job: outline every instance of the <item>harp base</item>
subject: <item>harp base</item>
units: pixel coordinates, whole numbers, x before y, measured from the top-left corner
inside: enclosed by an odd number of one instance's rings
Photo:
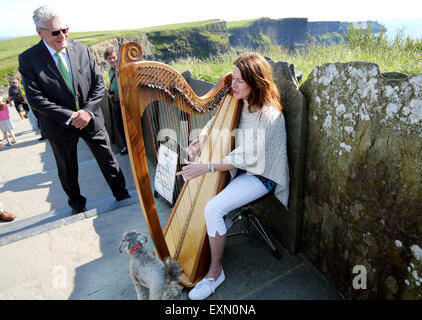
[[[191,288],[196,284],[191,282],[186,274],[182,272],[180,276],[179,277],[179,284],[186,288]]]

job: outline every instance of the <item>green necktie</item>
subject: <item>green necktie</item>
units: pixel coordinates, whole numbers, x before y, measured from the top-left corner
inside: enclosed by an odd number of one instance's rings
[[[76,108],[78,111],[79,109],[79,105],[75,95],[73,84],[71,79],[70,75],[66,62],[65,62],[61,52],[59,51],[60,52],[55,52],[55,54],[58,58],[58,67],[60,71],[68,86],[72,92],[75,98]]]

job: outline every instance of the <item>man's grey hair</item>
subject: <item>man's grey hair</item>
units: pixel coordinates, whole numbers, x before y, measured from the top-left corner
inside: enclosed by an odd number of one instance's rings
[[[57,12],[47,6],[42,6],[37,9],[34,12],[33,16],[33,20],[35,24],[35,26],[41,28],[45,28],[45,22],[54,18],[61,17],[61,15]]]

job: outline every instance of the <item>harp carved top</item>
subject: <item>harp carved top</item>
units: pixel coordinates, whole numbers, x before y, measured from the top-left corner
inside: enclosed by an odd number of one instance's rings
[[[126,53],[126,57],[128,61],[132,61],[134,62],[139,61],[142,57],[142,50],[141,46],[134,42],[132,42],[127,46]]]
[[[180,73],[173,68],[163,63],[151,61],[138,61],[142,54],[142,50],[138,44],[133,42],[129,42],[122,45],[119,64],[120,68],[129,68],[131,72],[125,72],[127,75],[126,79],[120,78],[123,91],[128,92],[140,89],[143,97],[159,96],[167,102],[187,112],[194,113],[207,113],[219,106],[222,99],[231,89],[231,74],[224,75],[216,85],[206,94],[200,97],[196,95],[190,86]]]

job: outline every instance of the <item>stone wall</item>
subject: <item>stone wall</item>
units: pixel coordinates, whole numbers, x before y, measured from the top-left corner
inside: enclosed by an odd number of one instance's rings
[[[296,253],[300,250],[302,233],[304,164],[306,148],[307,111],[305,98],[299,90],[295,70],[293,65],[283,61],[275,62],[270,60],[269,62],[272,68],[274,81],[279,91],[285,119],[287,136],[287,147],[290,181],[290,185],[288,207],[284,207],[274,196],[269,199],[265,199],[256,203],[253,208],[256,215],[260,217],[262,222],[281,242],[292,254]]]
[[[376,64],[359,62],[327,64],[315,68],[301,88],[308,102],[308,123],[305,192],[305,203],[302,250],[328,277],[346,297],[354,299],[422,299],[422,130],[422,75],[410,77],[397,73],[381,73]],[[356,265],[367,274],[365,290],[365,282],[354,282],[356,278],[366,274],[352,273]]]

